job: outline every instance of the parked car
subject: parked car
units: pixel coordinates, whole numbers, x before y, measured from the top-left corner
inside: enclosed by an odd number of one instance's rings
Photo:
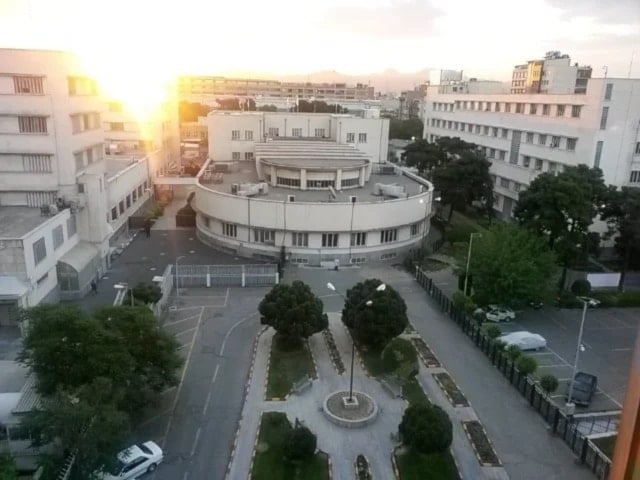
[[[529,306],[536,310],[537,310],[541,309],[544,305],[544,303],[540,301],[531,301],[530,303],[529,301]]]
[[[161,448],[154,441],[148,441],[142,444],[136,444],[121,452],[117,456],[118,460],[117,464],[111,472],[102,474],[102,480],[124,480],[133,479],[138,477],[145,473],[153,472],[162,461],[164,456]]]
[[[565,398],[569,401],[577,405],[588,406],[593,396],[597,390],[598,381],[597,376],[583,372],[577,372],[574,378],[573,390],[572,392],[571,399],[568,398],[569,392]]]
[[[547,343],[545,338],[538,334],[525,331],[518,331],[500,336],[498,340],[502,341],[507,346],[514,345],[524,351],[527,350],[539,350],[546,347]]]
[[[508,308],[500,306],[494,305],[489,305],[485,315],[486,320],[494,322],[508,322],[515,319],[515,312]]]
[[[577,298],[582,301],[587,303],[587,307],[593,308],[597,307],[602,303],[599,300],[591,297],[582,296],[578,296]]]

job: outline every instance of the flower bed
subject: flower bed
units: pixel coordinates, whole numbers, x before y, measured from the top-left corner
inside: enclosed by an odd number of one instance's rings
[[[480,463],[484,466],[501,466],[501,463],[484,429],[479,421],[467,421],[462,423],[463,427]]]
[[[329,351],[329,355],[332,361],[334,367],[339,374],[344,373],[345,369],[344,365],[339,352],[335,343],[332,333],[329,328],[322,331],[322,335]]]
[[[412,338],[411,340],[419,355],[421,359],[427,368],[441,367],[441,363],[439,361],[422,338]]]
[[[434,373],[433,376],[436,381],[447,397],[451,404],[455,407],[468,407],[469,405],[468,401],[457,385],[447,372],[440,373]]]

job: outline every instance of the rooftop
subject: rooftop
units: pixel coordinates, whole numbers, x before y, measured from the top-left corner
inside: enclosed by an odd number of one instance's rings
[[[40,208],[35,208],[19,206],[2,206],[0,209],[0,239],[17,239],[21,238],[51,218],[52,217],[41,216]]]
[[[314,169],[321,169],[326,168],[333,169],[341,167],[355,167],[365,165],[370,161],[370,157],[353,146],[328,141],[279,140],[255,144],[255,154],[257,158],[267,164]]]

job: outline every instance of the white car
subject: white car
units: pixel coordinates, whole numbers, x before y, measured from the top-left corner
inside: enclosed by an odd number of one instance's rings
[[[495,305],[489,305],[485,316],[486,320],[494,322],[508,322],[515,319],[515,312],[508,308]]]
[[[593,308],[598,307],[601,303],[600,301],[594,298],[582,296],[578,296],[577,298],[587,304],[587,307],[591,307]]]
[[[526,331],[517,331],[497,337],[501,341],[507,346],[514,345],[524,351],[527,350],[539,350],[545,348],[547,344],[546,339],[540,335]]]
[[[118,463],[111,473],[102,474],[102,480],[121,480],[134,479],[148,472],[153,472],[162,461],[164,456],[161,448],[154,441],[148,441],[142,444],[136,444],[118,454]]]

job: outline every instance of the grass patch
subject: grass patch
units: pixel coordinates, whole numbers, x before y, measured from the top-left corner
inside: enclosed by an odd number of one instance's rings
[[[306,375],[312,378],[316,376],[312,358],[307,344],[305,342],[302,347],[298,349],[289,351],[282,349],[277,334],[272,341],[271,353],[267,385],[267,398],[283,398],[291,392],[293,384]]]
[[[612,291],[600,291],[592,292],[588,295],[601,301],[603,307],[631,307],[640,306],[640,290],[629,290],[624,292]]]
[[[251,477],[252,480],[325,480],[329,479],[328,456],[323,453],[315,454],[307,463],[295,464],[284,461],[283,443],[287,433],[293,428],[285,414],[280,412],[266,412],[262,415],[258,445]]]
[[[425,271],[430,272],[439,271],[449,267],[450,265],[446,263],[433,259],[429,258],[424,258],[421,262],[421,269]]]
[[[467,421],[462,423],[464,428],[470,438],[470,441],[478,457],[479,462],[483,465],[497,466],[501,465],[500,461],[480,422],[476,421]]]
[[[416,378],[414,377],[404,383],[402,389],[403,398],[408,401],[409,405],[414,405],[422,403],[429,403],[429,400],[421,386]]]
[[[396,462],[400,475],[400,480],[454,480],[460,478],[454,461],[450,452],[427,455],[408,449],[401,453],[396,451],[395,456]]]
[[[616,435],[612,435],[607,437],[596,438],[591,440],[610,460],[612,460],[616,441],[617,437],[617,433]]]

